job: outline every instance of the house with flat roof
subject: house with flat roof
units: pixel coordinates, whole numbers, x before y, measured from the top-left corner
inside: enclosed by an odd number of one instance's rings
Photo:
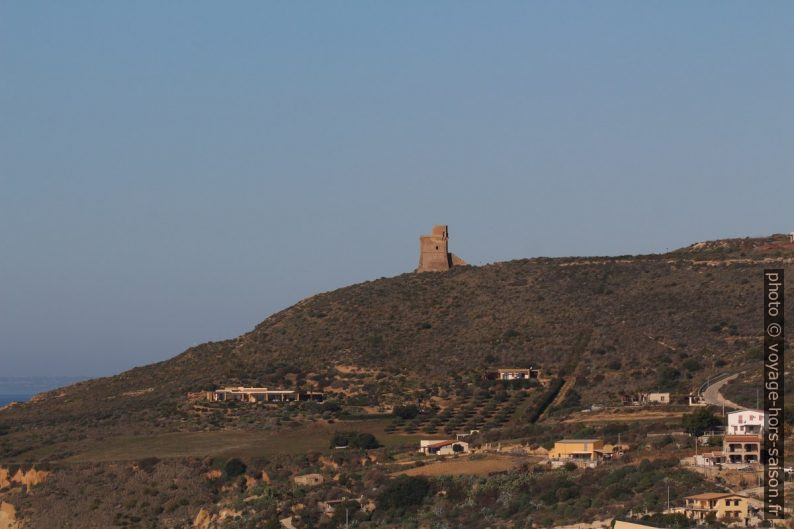
[[[605,454],[603,441],[599,439],[564,439],[559,441],[555,442],[554,447],[549,451],[548,456],[549,460],[552,465],[559,465],[570,462],[586,466],[594,466],[599,460],[603,459]]]
[[[705,521],[711,518],[727,523],[746,521],[749,516],[749,506],[748,499],[744,496],[732,493],[703,493],[685,497],[685,504],[682,511],[688,518],[698,521]]]
[[[315,486],[320,485],[325,481],[322,475],[318,473],[311,473],[309,474],[299,475],[292,478],[294,483],[299,486]]]
[[[726,433],[730,435],[760,435],[764,428],[765,412],[757,410],[740,410],[727,413],[727,425]]]
[[[322,401],[324,397],[323,392],[318,392],[290,390],[273,390],[263,387],[227,387],[222,389],[216,390],[207,394],[208,400],[216,402],[223,402],[238,401],[251,403],[270,402],[286,402],[308,400],[315,400]]]
[[[668,405],[671,401],[671,397],[669,392],[652,392],[647,394],[647,402],[650,404],[655,404]]]
[[[489,379],[503,380],[507,381],[516,380],[528,380],[532,379],[537,380],[540,378],[540,369],[532,367],[528,368],[498,368],[487,372],[485,376]]]
[[[650,405],[667,405],[671,403],[671,396],[669,392],[641,392],[639,393],[625,393],[621,394],[622,404],[625,405],[641,406]]]

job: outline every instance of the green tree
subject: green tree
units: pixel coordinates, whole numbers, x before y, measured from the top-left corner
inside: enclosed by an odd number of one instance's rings
[[[682,419],[682,425],[685,429],[685,430],[693,435],[700,435],[704,432],[722,424],[721,420],[713,415],[710,411],[704,408],[701,408],[689,414],[684,415]]]
[[[696,359],[690,358],[683,362],[683,367],[689,371],[692,372],[702,369],[700,362]]]
[[[377,439],[372,434],[365,432],[336,432],[330,442],[330,447],[333,448],[343,447],[364,449],[364,450],[377,448],[381,446]]]
[[[408,420],[415,418],[419,413],[419,409],[416,405],[410,404],[412,405],[398,406],[394,408],[394,415],[403,419]]]
[[[235,477],[241,475],[246,471],[247,467],[244,462],[237,458],[232,458],[227,461],[224,466],[224,471],[226,475],[230,478]]]
[[[378,506],[386,510],[391,510],[402,512],[408,509],[421,505],[428,493],[430,488],[430,484],[427,478],[423,476],[412,476],[402,475],[389,482],[379,496]]]

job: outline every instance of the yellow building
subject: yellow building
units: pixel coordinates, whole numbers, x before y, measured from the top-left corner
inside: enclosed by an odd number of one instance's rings
[[[705,520],[712,515],[718,520],[721,520],[729,523],[735,521],[742,521],[748,518],[748,502],[746,497],[731,493],[705,493],[685,497],[685,506],[683,512],[688,518],[696,520]]]
[[[549,453],[549,458],[553,460],[595,461],[602,455],[604,443],[599,439],[564,439],[556,442],[553,448]]]

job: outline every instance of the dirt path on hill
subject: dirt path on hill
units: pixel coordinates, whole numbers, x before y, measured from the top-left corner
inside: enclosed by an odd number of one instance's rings
[[[568,378],[560,389],[557,395],[552,402],[548,405],[546,409],[541,416],[541,419],[546,417],[549,410],[558,405],[563,401],[575,384],[576,378],[575,374]]]

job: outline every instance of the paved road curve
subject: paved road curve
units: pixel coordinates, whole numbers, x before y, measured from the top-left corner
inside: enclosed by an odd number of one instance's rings
[[[707,404],[722,407],[723,405],[727,408],[732,408],[740,410],[749,409],[739,405],[723,397],[720,391],[722,387],[732,380],[738,377],[742,373],[737,373],[713,383],[710,385],[703,391],[702,396]]]

